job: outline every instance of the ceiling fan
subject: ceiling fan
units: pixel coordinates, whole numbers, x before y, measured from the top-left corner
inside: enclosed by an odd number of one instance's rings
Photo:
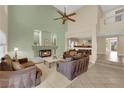
[[[69,20],[73,22],[77,21],[69,17],[76,15],[76,13],[72,13],[67,15],[66,11],[66,7],[64,7],[64,13],[58,10],[56,11],[63,17],[56,18],[53,20],[57,20],[62,19],[63,20],[62,24],[65,24],[66,21]]]

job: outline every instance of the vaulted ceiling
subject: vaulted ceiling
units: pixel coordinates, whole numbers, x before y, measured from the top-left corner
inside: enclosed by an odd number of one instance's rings
[[[66,7],[66,10],[67,14],[71,13],[76,11],[82,7],[86,6],[84,5],[55,5],[53,6],[62,11],[64,11],[64,7]],[[104,13],[110,11],[119,7],[123,7],[120,5],[100,5],[101,8]]]
[[[104,13],[110,11],[119,7],[122,7],[122,5],[101,5],[102,10]]]
[[[61,11],[64,11],[64,7],[66,7],[66,13],[69,14],[76,11],[82,7],[84,6],[82,5],[54,5],[54,7],[55,7]]]

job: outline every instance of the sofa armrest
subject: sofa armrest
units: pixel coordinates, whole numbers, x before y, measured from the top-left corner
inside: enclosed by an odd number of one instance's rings
[[[31,61],[30,61],[20,64],[25,68],[36,65]]]
[[[57,71],[60,72],[65,75],[68,79],[72,80],[72,76],[74,69],[73,62],[74,62],[76,61],[72,61],[70,62],[62,62],[57,64]]]

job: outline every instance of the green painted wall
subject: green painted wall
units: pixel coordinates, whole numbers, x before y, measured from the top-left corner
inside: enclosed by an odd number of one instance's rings
[[[8,6],[8,40],[8,50],[11,55],[13,55],[13,51],[14,47],[18,47],[20,51],[19,50],[19,55],[25,57],[33,57],[33,52],[32,48],[33,40],[33,33],[34,29],[45,30],[45,31],[49,31],[53,32],[57,34],[57,44],[59,48],[57,50],[57,54],[58,56],[62,55],[63,51],[64,51],[65,43],[65,31],[67,31],[67,24],[63,25],[61,22],[61,20],[59,21],[52,20],[55,18],[59,16],[60,16],[56,11],[56,9],[54,7],[50,6],[46,6],[26,5],[19,5],[17,6]]]

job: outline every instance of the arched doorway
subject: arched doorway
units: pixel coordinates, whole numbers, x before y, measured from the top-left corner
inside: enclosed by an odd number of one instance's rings
[[[106,38],[106,51],[107,57],[110,61],[114,62],[118,62],[118,57],[117,50],[118,42],[118,38],[116,37],[112,37],[110,38]]]

